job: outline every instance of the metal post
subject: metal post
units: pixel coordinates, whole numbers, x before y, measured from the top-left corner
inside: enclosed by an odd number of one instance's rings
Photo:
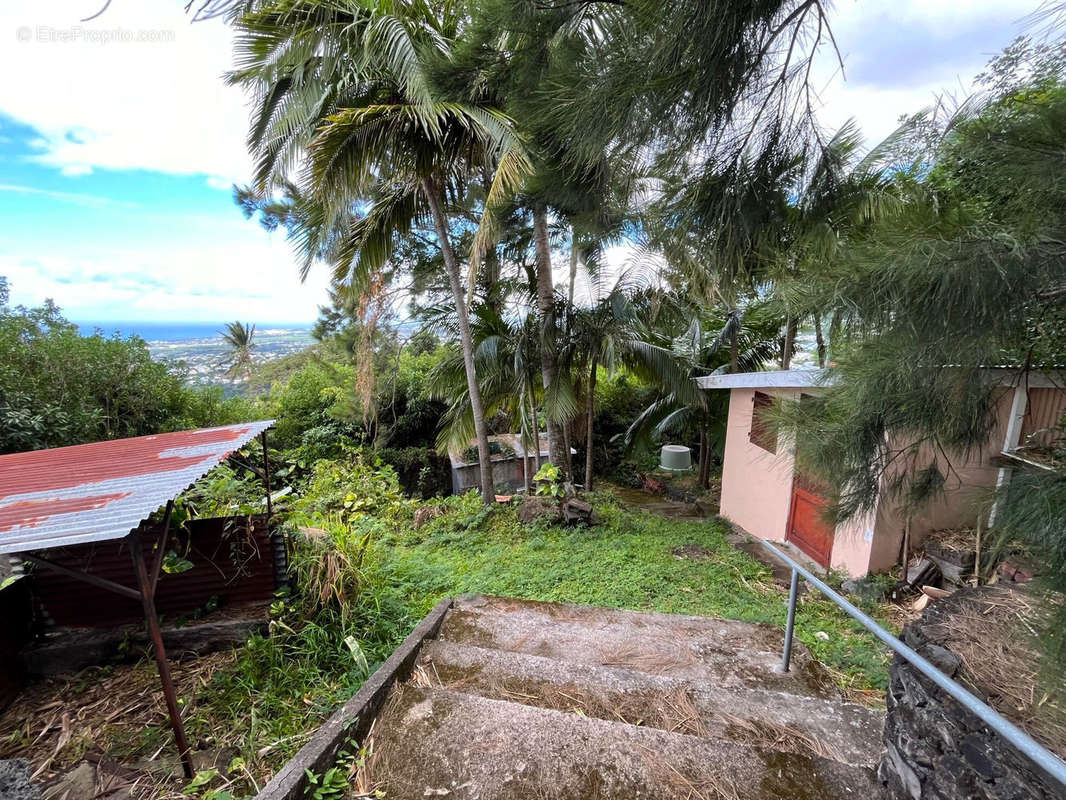
[[[264,481],[266,492],[267,520],[266,519],[268,533],[269,532],[272,513],[271,486],[270,469],[267,446],[267,435],[265,430],[261,434],[264,463]]]
[[[162,534],[158,544],[158,549],[151,569],[150,576],[151,594],[154,596],[165,554],[166,546],[169,536],[170,527],[174,504],[174,500],[168,500],[166,507],[162,528]]]
[[[797,600],[798,590],[799,574],[796,569],[792,569],[789,594],[788,609],[783,653],[781,667],[782,672],[789,672]]]
[[[170,671],[154,604],[154,593],[143,556],[139,532],[135,531],[128,537],[135,573],[137,578],[149,636],[152,641],[154,654],[174,734],[186,779],[194,778],[194,771],[177,700],[176,692]]]

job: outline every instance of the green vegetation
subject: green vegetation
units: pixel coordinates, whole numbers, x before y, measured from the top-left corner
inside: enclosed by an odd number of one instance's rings
[[[704,615],[784,625],[786,591],[771,580],[768,569],[726,542],[723,524],[679,522],[624,508],[608,490],[592,496],[603,523],[587,529],[520,525],[514,507],[485,508],[475,492],[434,502],[442,513],[417,527],[412,518],[418,503],[405,498],[390,467],[372,468],[358,460],[318,463],[290,508],[287,525],[294,537],[291,554],[296,590],[273,605],[270,633],[252,638],[233,663],[220,669],[190,703],[189,734],[236,747],[253,775],[266,776],[303,744],[316,724],[352,694],[439,599],[463,593],[483,593],[642,610]],[[798,617],[798,636],[854,694],[879,701],[887,682],[888,656],[875,640],[820,596],[804,594]],[[695,545],[698,558],[677,557],[674,552]]]
[[[252,354],[256,347],[255,338],[255,325],[247,324],[236,321],[227,324],[224,330],[220,332],[227,349],[225,359],[229,374],[249,376],[253,362]]]
[[[242,421],[255,417],[254,405],[244,398],[224,398],[221,391],[186,387],[182,365],[153,362],[145,342],[135,337],[124,339],[101,335],[81,336],[52,303],[36,309],[12,308],[2,302],[7,293],[0,293],[0,454]]]
[[[1066,249],[1066,188],[1059,158],[1066,143],[1066,73],[1061,48],[1021,40],[992,62],[983,80],[989,90],[948,116],[921,114],[909,119],[880,155],[897,164],[884,191],[892,207],[851,236],[845,251],[789,280],[785,289],[794,308],[833,315],[834,385],[801,407],[786,408],[785,423],[811,467],[835,488],[835,513],[841,519],[868,512],[885,496],[900,502],[905,514],[916,514],[957,481],[951,459],[980,451],[999,436],[999,403],[1015,383],[1026,387],[1031,372],[1059,374],[1066,359]],[[1066,465],[1053,454],[1066,433],[1061,420],[1039,435],[1050,440],[1051,472],[1019,475],[1017,482],[1003,488],[996,529],[985,540],[985,549],[1017,539],[1028,545],[1054,588],[1066,589],[1064,546]],[[1066,669],[1065,610],[1060,612],[1044,641]],[[994,494],[992,490],[974,514],[977,525],[984,525]]]
[[[276,418],[272,474],[293,491],[278,507],[290,536],[295,589],[274,603],[269,633],[255,636],[189,700],[189,734],[240,750],[233,791],[247,791],[303,743],[309,730],[353,692],[437,599],[475,592],[782,623],[785,598],[763,567],[726,543],[723,523],[675,523],[623,508],[606,493],[589,493],[604,523],[586,530],[519,525],[515,509],[494,506],[489,435],[515,433],[528,445],[547,433],[549,456],[525,490],[555,497],[640,472],[665,440],[698,448],[697,491],[707,490],[722,449],[726,395],[701,392],[695,380],[710,373],[819,364],[837,380],[809,403],[779,409],[782,428],[800,443],[806,467],[827,481],[835,515],[851,518],[890,496],[915,513],[948,485],[945,452],[971,451],[988,441],[998,390],[986,367],[1006,364],[1018,379],[1066,359],[1066,170],[1066,63],[1059,43],[1018,42],[989,66],[985,89],[951,116],[919,112],[883,143],[864,151],[855,122],[825,136],[813,119],[806,67],[829,31],[822,3],[796,0],[749,4],[696,0],[583,3],[489,0],[465,3],[304,0],[258,0],[232,5],[236,61],[228,79],[255,99],[248,140],[257,171],[234,198],[246,214],[287,233],[303,272],[326,266],[334,281],[315,330],[316,347],[275,365],[252,364],[253,327],[232,322],[227,331],[234,371],[248,374],[249,400],[185,389],[179,367],[153,363],[141,341],[79,336],[54,307],[9,309],[0,277],[0,451],[43,447],[256,417]],[[1066,589],[1066,477],[1059,424],[1049,474],[1022,477],[1005,501],[997,535],[1027,540],[1058,588]],[[824,600],[804,596],[798,635],[857,692],[884,689],[887,659],[874,642]],[[227,465],[188,493],[183,507],[202,514],[240,510],[254,495],[252,473]],[[449,498],[448,447],[479,463],[480,493]],[[611,275],[604,253],[622,243],[633,256],[623,276]],[[139,754],[159,745],[162,729],[149,728],[126,745]],[[335,795],[336,773],[325,773],[312,787],[320,799]],[[391,324],[400,312],[423,326],[417,332]],[[570,264],[568,280],[556,285],[552,262]],[[707,560],[674,555],[693,544]]]

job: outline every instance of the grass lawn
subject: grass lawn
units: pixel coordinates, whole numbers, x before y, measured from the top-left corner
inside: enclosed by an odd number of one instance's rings
[[[769,569],[727,543],[723,522],[677,522],[621,506],[611,494],[601,493],[593,500],[603,519],[597,527],[568,529],[521,525],[513,508],[483,509],[476,494],[441,500],[443,513],[416,530],[409,506],[387,520],[367,516],[347,537],[374,536],[362,567],[346,577],[344,603],[310,614],[294,598],[276,606],[270,634],[253,637],[244,648],[176,667],[190,741],[219,754],[220,776],[209,785],[236,798],[252,795],[304,743],[323,718],[353,693],[438,599],[463,593],[477,593],[784,624],[786,592],[771,580]],[[883,699],[888,661],[885,650],[834,606],[813,592],[803,595],[797,618],[797,636],[825,663],[853,698],[875,703]],[[157,712],[131,728],[117,720],[91,726],[90,737],[74,732],[64,752],[57,753],[52,770],[73,764],[90,747],[100,747],[113,759],[129,763],[172,749],[164,717]],[[0,736],[0,756],[52,754],[52,737],[43,737],[29,754],[24,749],[35,731]],[[116,668],[115,679],[128,669],[131,680],[112,680],[116,693],[126,684],[155,696],[150,664]],[[68,709],[90,702],[97,679],[86,679],[79,695],[66,682],[60,696]],[[699,559],[676,557],[674,550],[692,545],[699,547]],[[161,791],[156,797],[179,796]],[[108,710],[122,702],[117,696]]]
[[[769,569],[727,542],[724,522],[679,522],[620,506],[607,494],[600,494],[595,504],[604,520],[593,528],[528,528],[519,524],[512,509],[500,510],[483,520],[467,498],[455,503],[459,510],[432,521],[414,534],[406,532],[379,543],[377,566],[390,584],[402,588],[414,612],[411,620],[426,613],[440,598],[461,593],[481,593],[640,610],[699,615],[785,625],[787,593],[772,580]],[[803,594],[797,616],[797,636],[833,671],[844,688],[881,699],[887,683],[889,658],[885,649],[860,626],[815,591]],[[674,550],[693,544],[707,551],[698,559],[676,557]],[[819,631],[829,635],[827,641],[815,635]],[[865,610],[878,614],[872,604]]]

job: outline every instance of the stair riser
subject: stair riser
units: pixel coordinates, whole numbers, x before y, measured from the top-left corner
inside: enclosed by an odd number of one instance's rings
[[[408,687],[389,706],[375,730],[371,776],[391,800],[413,800],[429,796],[446,796],[460,800],[527,800],[531,798],[710,798],[734,800],[759,800],[784,797],[813,800],[847,797],[873,798],[879,790],[872,772],[815,758],[771,752],[728,742],[713,741],[444,691]]]
[[[790,673],[779,672],[780,655],[776,652],[745,647],[712,631],[636,630],[627,625],[606,621],[594,626],[587,621],[552,620],[533,615],[502,615],[452,610],[446,619],[440,636],[442,640],[484,648],[539,656],[575,664],[624,668],[649,674],[694,679],[726,687],[772,688],[808,696],[837,697],[839,693],[821,668],[798,647]]]
[[[628,670],[580,665],[562,665],[540,657],[472,648],[438,641],[421,654],[419,678],[423,684],[523,704],[709,738],[721,738],[803,755],[815,755],[848,764],[874,767],[878,760],[884,715],[858,706],[766,691],[714,689],[692,680],[646,675]]]

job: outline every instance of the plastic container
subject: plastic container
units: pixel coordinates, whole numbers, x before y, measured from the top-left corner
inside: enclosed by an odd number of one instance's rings
[[[664,445],[661,449],[660,465],[661,469],[677,472],[690,470],[692,467],[692,462],[691,451],[689,447],[680,445]]]

